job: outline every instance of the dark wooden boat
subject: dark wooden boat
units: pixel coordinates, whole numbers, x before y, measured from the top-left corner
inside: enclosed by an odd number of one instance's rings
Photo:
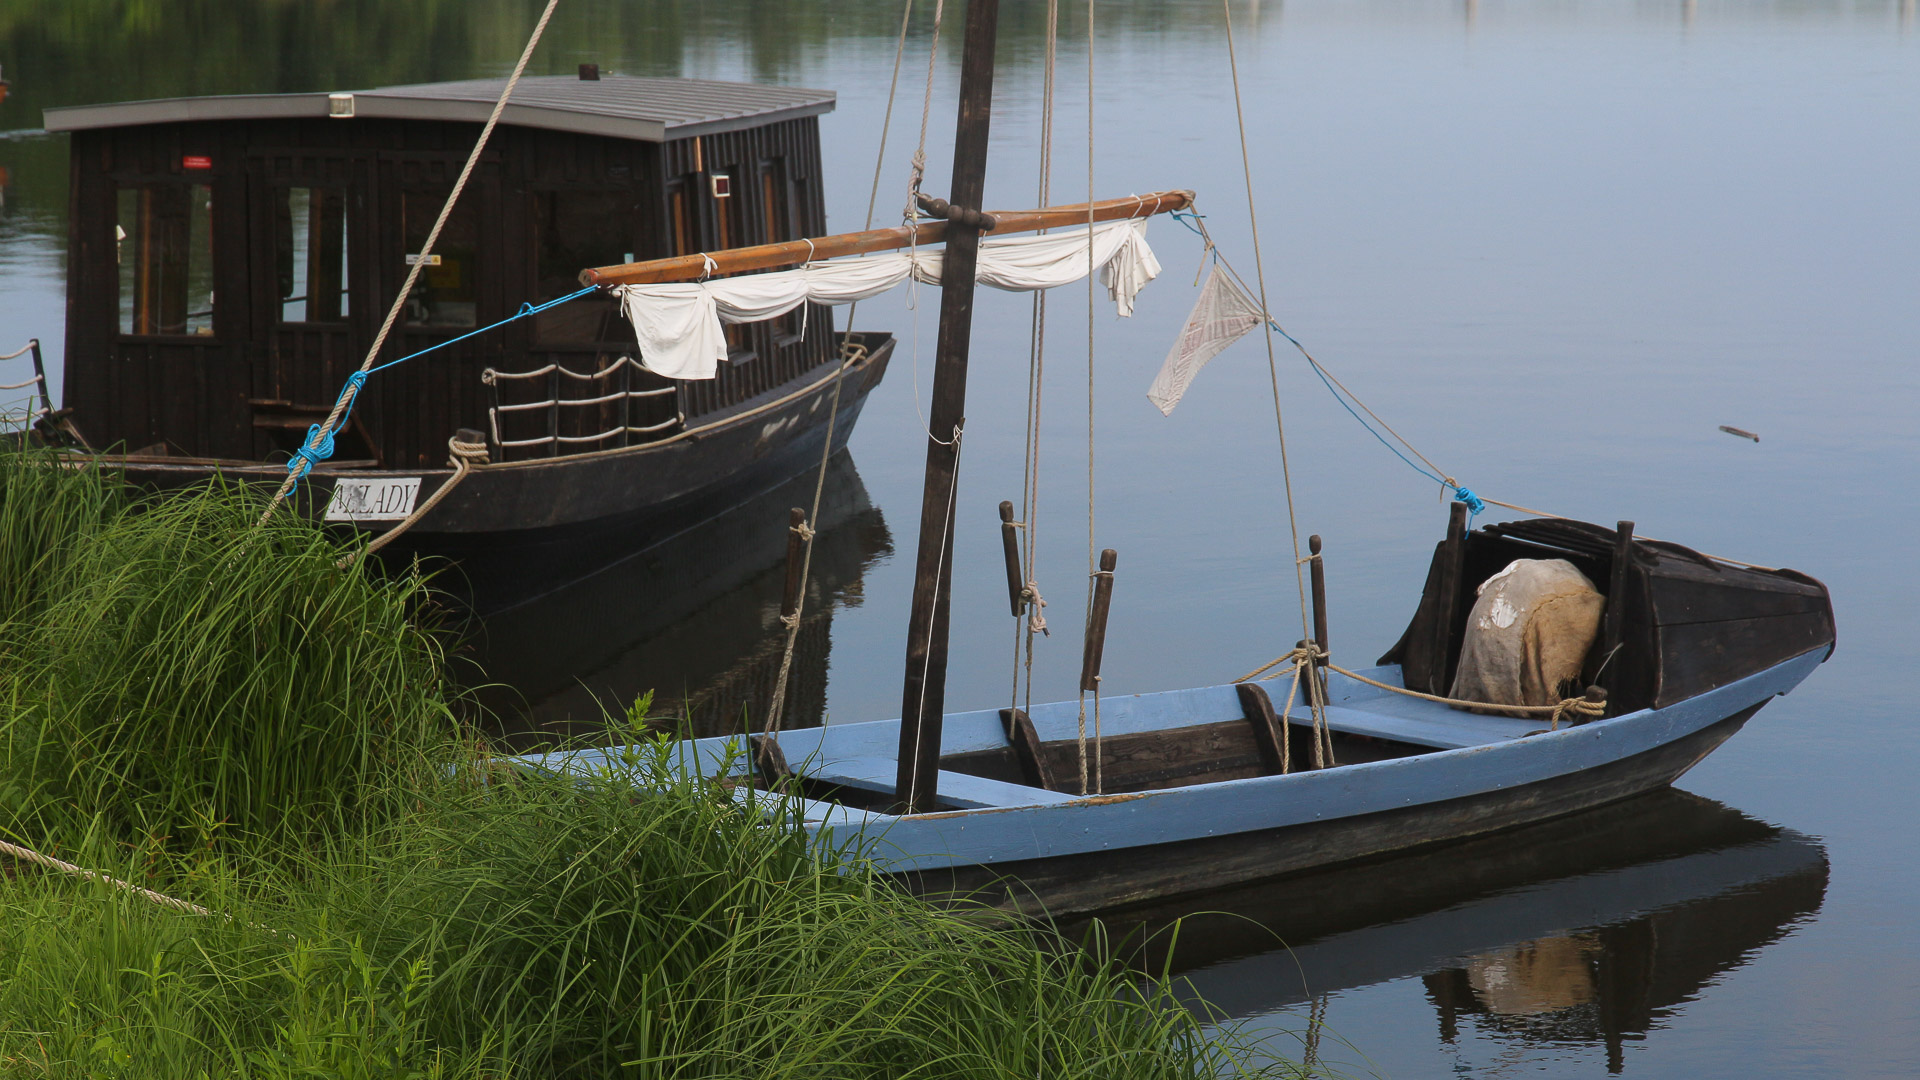
[[[459,556],[475,584],[509,583],[498,605],[548,584],[556,563],[614,542],[629,552],[796,473],[818,457],[843,347],[851,352],[834,439],[842,443],[891,355],[887,334],[837,335],[825,307],[729,331],[729,357],[714,380],[670,380],[648,371],[612,296],[589,295],[476,335],[475,331],[577,290],[578,268],[787,240],[825,231],[818,116],[835,105],[831,92],[695,80],[604,77],[583,68],[582,77],[523,78],[380,357],[381,362],[444,346],[372,378],[337,437],[337,453],[302,486],[307,512],[375,533],[390,528],[450,477],[448,439],[463,429],[485,434],[490,460],[414,526],[398,549]],[[229,96],[48,109],[47,129],[71,132],[72,175],[65,401],[45,429],[123,466],[132,481],[167,489],[217,474],[272,483],[359,366],[504,83],[486,79],[351,92]]]

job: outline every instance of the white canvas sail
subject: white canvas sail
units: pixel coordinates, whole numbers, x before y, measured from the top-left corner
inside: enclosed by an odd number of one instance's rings
[[[645,367],[672,379],[711,379],[728,350],[721,324],[761,321],[782,315],[805,303],[846,304],[873,296],[912,279],[939,285],[945,250],[931,247],[812,263],[793,270],[741,276],[702,282],[619,286],[614,289],[635,331]],[[1007,291],[1030,291],[1055,287],[1083,279],[1091,266],[1096,266],[1119,315],[1131,315],[1136,294],[1162,269],[1145,239],[1147,218],[1109,222],[1087,228],[983,241],[979,252],[976,282]]]
[[[1166,415],[1170,415],[1201,368],[1214,356],[1261,324],[1261,308],[1216,266],[1211,271],[1180,335],[1147,393],[1148,399]]]

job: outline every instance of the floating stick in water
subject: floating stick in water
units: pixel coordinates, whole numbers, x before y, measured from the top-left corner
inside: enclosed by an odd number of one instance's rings
[[[1724,424],[1719,426],[1719,430],[1723,432],[1750,440],[1756,443],[1760,441],[1758,435],[1740,428]]]

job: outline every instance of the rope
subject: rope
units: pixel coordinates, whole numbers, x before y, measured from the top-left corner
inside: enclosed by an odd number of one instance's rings
[[[1030,712],[1032,697],[1032,669],[1035,634],[1047,634],[1036,570],[1039,473],[1039,438],[1044,377],[1046,291],[1041,289],[1033,294],[1030,334],[1030,358],[1023,472],[1021,553],[1026,585],[1022,595],[1028,615],[1025,621],[1025,707]],[[1048,0],[1045,38],[1039,167],[1037,189],[1038,205],[1049,205],[1058,35],[1058,0]],[[1010,704],[1020,705],[1022,628],[1016,616],[1014,640],[1013,700]]]
[[[487,442],[464,442],[457,435],[448,439],[449,463],[455,470],[452,476],[435,490],[429,498],[404,519],[368,544],[365,548],[344,556],[337,564],[337,568],[344,569],[365,556],[376,552],[410,529],[427,514],[471,473],[474,466],[490,463]]]
[[[558,0],[549,0],[448,197],[393,302],[360,368],[344,387],[324,423],[311,427],[305,445],[289,462],[288,473],[261,517],[263,522],[291,492],[316,463],[332,454],[334,432],[351,408],[373,367],[441,232],[459,198],[555,10]],[[523,306],[522,315],[530,312]]]
[[[0,853],[65,874],[86,880],[100,882],[158,904],[195,915],[211,917],[216,914],[205,907],[159,893],[97,871],[89,870],[6,841],[0,841]]]
[[[1089,573],[1082,637],[1091,632],[1094,594],[1099,575],[1096,542],[1095,389],[1095,273],[1093,247],[1090,241],[1088,250],[1087,301],[1087,552]],[[1095,0],[1087,0],[1087,136],[1088,226],[1090,235],[1093,227],[1095,127],[1094,123],[1095,61]],[[1086,731],[1086,690],[1079,693],[1077,737],[1082,795],[1088,792],[1088,761]],[[1094,792],[1100,791],[1101,743],[1098,680],[1096,675],[1094,695]]]
[[[1325,652],[1308,647],[1299,647],[1233,681],[1237,684],[1248,682],[1275,667],[1290,660],[1295,661],[1295,667],[1289,671],[1297,679],[1300,668],[1318,661],[1320,665],[1358,682],[1393,693],[1463,709],[1481,710],[1551,717],[1556,731],[1559,722],[1577,717],[1591,720],[1603,717],[1606,709],[1605,701],[1591,701],[1583,697],[1565,698],[1552,705],[1533,706],[1499,704],[1461,699],[1422,692],[1376,680],[1330,662]]]
[[[836,370],[829,419],[816,478],[810,513],[800,526],[803,553],[794,613],[781,616],[786,633],[780,666],[763,731],[770,737],[780,731],[787,689],[803,615],[816,530],[840,404],[846,369],[866,358],[867,348],[851,341],[857,303],[849,307],[839,366]],[[876,207],[902,58],[914,0],[905,1],[891,80],[864,228],[871,228]],[[927,118],[922,114],[922,147]],[[803,307],[802,336],[804,340],[806,311]]]
[[[951,536],[952,523],[957,494],[958,467],[963,429],[957,424],[953,429],[951,444],[954,448],[954,464],[942,533],[943,538]],[[924,719],[925,695],[932,652],[930,647],[924,655],[919,704],[916,715]],[[945,573],[945,559],[949,544],[943,539],[935,569],[935,581],[941,580]],[[909,807],[916,804],[917,788],[910,787],[903,802]],[[929,608],[928,617],[930,625],[938,620],[940,606],[937,602]],[[919,752],[919,740],[925,731],[922,724],[915,729],[915,754]],[[910,774],[917,782],[919,769],[910,770]]]
[[[23,382],[12,384],[0,384],[0,390],[11,390],[27,388],[27,387],[39,385],[43,380],[42,376],[37,375]],[[0,359],[7,359],[12,357],[0,357]]]
[[[1243,100],[1237,68],[1237,54],[1232,25],[1230,0],[1223,0],[1228,55],[1248,205],[1250,229],[1254,251],[1257,288],[1263,323],[1277,431],[1280,448],[1284,490],[1296,580],[1303,639],[1311,639],[1312,635],[1308,620],[1305,576],[1302,567],[1297,519],[1277,376],[1277,366],[1273,338],[1275,324],[1271,317],[1264,282],[1264,263],[1261,256],[1256,204],[1245,125]],[[1321,703],[1310,695],[1317,726],[1323,722]]]
[[[27,344],[12,352],[0,356],[0,361],[13,359],[25,354],[30,351],[38,343],[38,339],[31,339]]]

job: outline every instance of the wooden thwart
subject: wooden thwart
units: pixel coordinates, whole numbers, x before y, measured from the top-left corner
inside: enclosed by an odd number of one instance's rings
[[[694,280],[741,272],[793,266],[832,258],[944,243],[953,224],[935,219],[911,229],[903,226],[722,250],[583,270],[578,277],[582,285],[653,284]],[[1193,192],[1180,190],[1096,202],[992,214],[996,227],[980,235],[987,237],[1148,216],[1186,209],[1192,204]]]

